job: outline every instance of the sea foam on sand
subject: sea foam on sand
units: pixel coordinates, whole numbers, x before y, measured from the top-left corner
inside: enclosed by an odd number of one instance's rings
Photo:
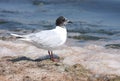
[[[120,75],[120,51],[115,49],[116,50],[106,49],[104,47],[97,45],[93,44],[89,44],[84,47],[76,46],[68,46],[66,45],[62,47],[63,48],[54,51],[55,55],[60,56],[58,57],[62,57],[65,59],[62,62],[65,64],[70,65],[79,64],[83,65],[87,69],[91,70],[91,72],[98,74],[113,74]],[[32,59],[36,59],[43,56],[48,55],[47,52],[47,50],[40,49],[36,47],[29,44],[24,43],[20,42],[4,41],[0,40],[0,57],[9,56],[24,56],[28,57]]]

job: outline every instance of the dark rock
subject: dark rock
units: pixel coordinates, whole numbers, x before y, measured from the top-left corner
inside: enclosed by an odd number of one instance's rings
[[[120,49],[120,44],[108,44],[104,46],[107,48],[111,48],[116,49]]]
[[[71,38],[81,40],[96,40],[103,39],[107,39],[103,37],[90,36],[88,35],[80,35],[78,36],[69,36],[69,38]]]

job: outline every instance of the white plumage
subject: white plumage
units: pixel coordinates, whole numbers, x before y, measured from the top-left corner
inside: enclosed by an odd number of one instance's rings
[[[26,35],[22,35],[10,34],[16,37],[20,37],[19,40],[20,40],[31,43],[32,44],[39,48],[40,48],[52,51],[53,50],[62,45],[65,43],[67,36],[67,32],[65,27],[62,27],[56,26],[56,28],[51,30],[47,30],[36,33],[34,33]]]
[[[68,23],[70,23],[70,21],[69,21],[62,16],[61,16],[57,18],[56,23],[56,27],[54,29],[50,30],[46,30],[36,33],[32,33],[27,35],[23,35],[11,34],[13,36],[20,39],[17,39],[23,41],[24,41],[34,45],[35,46],[39,48],[45,49],[48,50],[49,55],[52,61],[55,61],[55,59],[54,59],[52,51],[60,46],[64,44],[67,38],[67,33],[65,25]]]

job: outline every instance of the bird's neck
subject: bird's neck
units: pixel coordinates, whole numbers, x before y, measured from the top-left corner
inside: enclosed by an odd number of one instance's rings
[[[66,27],[64,26],[56,26],[56,28],[62,28],[66,29]]]
[[[65,25],[64,27],[58,26],[56,26],[55,30],[61,33],[62,32],[66,32],[67,31]]]

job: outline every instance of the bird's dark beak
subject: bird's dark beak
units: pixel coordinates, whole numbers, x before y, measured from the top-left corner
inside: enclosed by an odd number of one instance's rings
[[[74,23],[72,21],[68,20],[67,19],[67,23]]]
[[[72,21],[68,21],[68,23],[74,23]]]

